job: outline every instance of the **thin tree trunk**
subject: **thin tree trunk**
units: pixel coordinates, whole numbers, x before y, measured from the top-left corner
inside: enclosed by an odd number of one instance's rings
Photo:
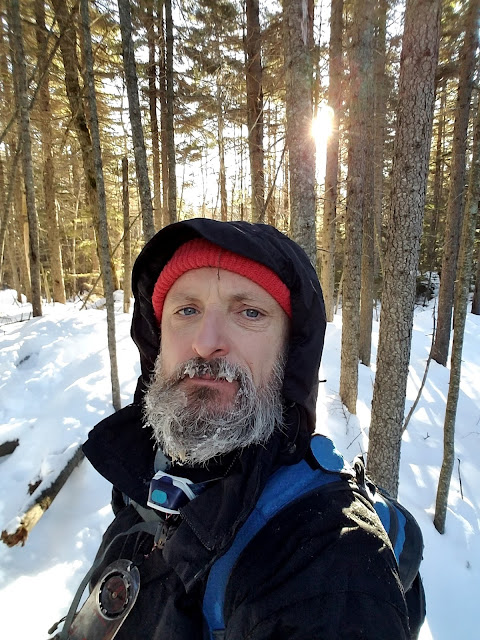
[[[351,413],[355,415],[358,390],[358,368],[360,321],[361,259],[362,249],[362,220],[364,215],[368,137],[368,121],[371,117],[373,101],[372,67],[373,61],[373,0],[356,0],[353,11],[352,22],[352,38],[350,54],[350,71],[349,122],[350,136],[348,150],[347,203],[345,222],[344,277],[342,301],[342,336],[340,386],[340,396],[343,403]]]
[[[437,249],[437,238],[440,213],[443,208],[443,181],[444,173],[443,169],[444,163],[443,151],[444,143],[445,116],[446,98],[446,86],[443,82],[440,88],[440,110],[438,116],[438,122],[435,157],[435,170],[433,196],[433,210],[431,214],[431,220],[429,228],[429,238],[427,238],[426,265],[430,272],[437,270],[437,261],[436,257]]]
[[[65,304],[66,300],[61,250],[61,246],[57,214],[55,203],[55,175],[52,148],[52,116],[50,106],[49,83],[47,53],[47,44],[45,20],[45,7],[44,0],[35,0],[36,33],[38,52],[38,64],[40,69],[45,75],[38,96],[38,106],[40,113],[39,123],[41,132],[43,157],[43,185],[45,212],[47,228],[47,238],[49,250],[50,269],[53,288],[53,298],[55,302]]]
[[[444,534],[448,502],[448,497],[455,456],[455,425],[461,377],[462,355],[469,294],[478,205],[480,198],[480,108],[477,112],[474,134],[474,139],[467,200],[463,220],[458,269],[458,280],[455,292],[454,315],[454,331],[449,384],[444,426],[444,441],[443,458],[437,493],[434,524],[439,533]]]
[[[131,239],[130,216],[129,190],[128,157],[122,157],[122,198],[123,220],[124,233],[123,244],[123,253],[124,275],[123,281],[124,301],[123,307],[124,313],[129,313],[130,301],[132,293],[131,282]]]
[[[174,91],[173,68],[173,48],[174,42],[172,9],[171,0],[165,0],[165,23],[166,45],[166,65],[165,69],[166,75],[166,131],[168,158],[168,203],[169,219],[171,223],[175,222],[177,218],[176,205],[176,170],[174,116]]]
[[[339,157],[339,140],[340,136],[339,127],[342,102],[342,83],[343,69],[342,46],[343,20],[343,0],[331,0],[329,58],[329,78],[328,103],[333,112],[332,123],[332,130],[327,142],[322,237],[321,266],[321,283],[324,297],[327,321],[332,322],[334,318],[335,261],[336,213]]]
[[[396,496],[398,489],[400,454],[413,320],[416,278],[419,248],[423,219],[435,96],[435,74],[438,58],[441,0],[407,0],[399,82],[399,94],[392,177],[392,200],[386,226],[386,253],[384,261],[384,279],[377,364],[372,406],[372,416],[369,436],[368,471],[377,484]]]
[[[477,265],[475,285],[474,293],[472,303],[472,308],[471,312],[476,315],[480,315],[480,244],[477,253]]]
[[[222,91],[221,93],[220,83],[217,83],[217,138],[219,157],[219,176],[220,198],[220,219],[223,221],[227,221],[227,200],[226,177],[225,156],[224,133],[223,102]]]
[[[159,95],[161,122],[161,166],[162,172],[161,176],[163,201],[162,199],[162,227],[170,223],[170,217],[168,209],[169,195],[169,174],[168,151],[168,140],[167,127],[168,121],[167,98],[166,67],[166,51],[165,30],[163,16],[164,4],[164,0],[159,0],[159,7],[158,11],[159,23],[160,41],[159,90]]]
[[[376,15],[376,35],[374,41],[373,63],[374,67],[374,119],[373,148],[374,166],[373,170],[374,208],[374,278],[378,279],[381,272],[383,259],[382,252],[383,204],[384,187],[383,183],[384,169],[384,152],[387,124],[386,120],[387,104],[386,49],[386,29],[389,0],[378,0]]]
[[[120,387],[119,382],[116,349],[113,275],[111,269],[108,235],[107,210],[102,158],[101,151],[93,68],[93,59],[88,4],[88,0],[81,0],[81,11],[83,31],[83,39],[85,55],[88,97],[90,109],[90,126],[92,135],[93,151],[95,166],[99,209],[98,213],[100,237],[98,239],[99,244],[104,290],[106,301],[107,323],[107,338],[110,361],[113,408],[117,411],[121,408]]]
[[[247,28],[245,44],[246,60],[247,119],[251,178],[252,221],[257,222],[263,222],[265,217],[264,205],[265,189],[264,162],[263,133],[263,86],[261,52],[261,38],[259,12],[259,0],[246,0],[246,18]]]
[[[312,133],[312,67],[309,36],[311,30],[309,24],[309,0],[284,0],[283,5],[286,100],[286,137],[289,154],[290,182],[290,235],[304,249],[312,264],[316,266],[316,232],[315,181],[315,145]]]
[[[20,115],[22,150],[23,171],[26,200],[29,235],[29,254],[33,317],[42,315],[39,244],[38,220],[36,208],[33,165],[31,143],[29,106],[27,80],[19,0],[9,0],[9,15],[11,22],[13,49],[13,70],[17,78],[16,88]]]
[[[147,40],[149,56],[147,69],[150,122],[152,149],[153,189],[153,210],[155,227],[159,230],[162,226],[162,220],[161,187],[160,180],[160,160],[159,137],[157,110],[157,47],[156,49],[157,36],[155,24],[154,7],[154,0],[147,0],[146,5],[146,9],[145,24],[147,32]]]
[[[119,15],[122,45],[123,62],[129,107],[129,111],[138,187],[141,205],[143,224],[143,232],[146,243],[155,233],[151,193],[144,137],[141,118],[141,114],[138,90],[138,83],[133,44],[131,14],[129,0],[118,0]]]
[[[374,209],[374,159],[373,154],[367,154],[365,172],[365,187],[363,213],[362,232],[361,275],[360,310],[359,359],[363,365],[370,367],[371,351],[374,295],[374,259],[375,249],[374,234],[375,230]],[[367,122],[367,139],[373,139],[374,134],[373,119]]]
[[[465,35],[460,57],[460,67],[452,152],[450,187],[448,202],[438,305],[438,316],[436,333],[432,356],[435,361],[445,366],[447,362],[450,340],[451,323],[457,265],[457,260],[464,203],[467,139],[467,135],[477,47],[478,47],[478,21],[480,13],[480,0],[470,0],[465,17]]]

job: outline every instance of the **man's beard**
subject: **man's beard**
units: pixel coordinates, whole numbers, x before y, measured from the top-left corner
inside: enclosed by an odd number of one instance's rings
[[[283,383],[285,360],[283,355],[278,358],[266,383],[257,389],[249,371],[222,358],[207,360],[195,358],[183,363],[167,378],[163,371],[160,353],[155,364],[155,371],[144,398],[144,413],[147,423],[153,430],[155,440],[165,454],[185,464],[203,464],[213,457],[256,444],[263,444],[267,442],[276,428],[281,428],[283,408],[281,391]],[[226,408],[222,406],[220,390],[199,384],[187,390],[181,389],[181,379],[196,376],[207,375],[230,382],[236,381],[239,387],[232,405]]]

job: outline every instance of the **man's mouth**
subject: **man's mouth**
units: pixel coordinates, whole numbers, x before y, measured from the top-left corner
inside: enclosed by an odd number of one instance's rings
[[[191,379],[198,379],[203,381],[222,382],[227,381],[225,382],[233,383],[237,378],[232,374],[214,374],[208,369],[210,368],[207,364],[195,365],[190,363],[185,368],[181,380],[188,378]]]

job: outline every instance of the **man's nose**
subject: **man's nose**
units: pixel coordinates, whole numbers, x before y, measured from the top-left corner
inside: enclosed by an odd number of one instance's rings
[[[225,356],[229,351],[229,346],[228,337],[224,320],[219,313],[206,311],[198,324],[193,340],[192,345],[193,350],[197,356],[206,359]]]

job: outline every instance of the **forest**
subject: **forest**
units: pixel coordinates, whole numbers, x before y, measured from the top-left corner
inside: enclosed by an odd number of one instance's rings
[[[359,364],[370,367],[372,316],[381,312],[367,469],[375,480],[396,496],[402,434],[409,424],[404,414],[414,307],[438,296],[436,318],[425,375],[431,359],[451,369],[444,432],[444,458],[437,496],[435,527],[443,533],[449,484],[453,468],[455,420],[466,312],[480,314],[480,245],[477,221],[480,181],[480,119],[478,88],[478,27],[480,0],[406,0],[406,4],[387,0],[241,0],[23,0],[0,0],[0,285],[31,301],[33,317],[42,315],[42,303],[106,296],[114,406],[120,408],[116,372],[113,291],[124,289],[125,312],[129,311],[131,263],[146,241],[165,224],[192,217],[265,222],[290,235],[304,248],[320,275],[329,322],[340,308],[342,313],[340,397],[347,411],[355,415]]]

